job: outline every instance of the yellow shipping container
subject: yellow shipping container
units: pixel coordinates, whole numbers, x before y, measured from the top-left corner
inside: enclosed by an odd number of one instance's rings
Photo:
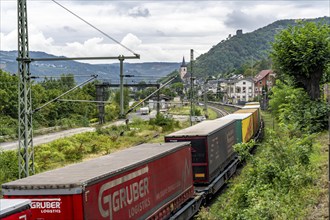
[[[259,126],[259,109],[257,108],[244,108],[246,109],[241,109],[235,112],[236,113],[240,114],[241,113],[252,113],[253,121],[253,135],[254,135],[258,132]]]
[[[253,118],[252,114],[246,118],[242,120],[242,139],[243,143],[246,143],[247,142],[252,138],[253,134]]]

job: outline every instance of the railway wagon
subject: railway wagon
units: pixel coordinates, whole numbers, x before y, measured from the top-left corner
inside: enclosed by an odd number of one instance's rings
[[[165,142],[173,142],[190,141],[191,143],[193,176],[195,184],[204,185],[208,184],[221,173],[221,172],[236,155],[233,150],[233,145],[236,144],[235,120],[231,119],[220,119],[216,120],[204,121],[187,128],[172,133],[165,136]]]
[[[252,113],[243,113],[239,114],[230,114],[223,117],[221,118],[224,119],[232,119],[236,120],[235,128],[236,134],[236,143],[245,143],[249,141],[252,138],[253,134],[253,118]]]
[[[31,201],[27,199],[0,199],[0,219],[3,220],[18,220],[22,219],[23,220],[31,220],[32,218],[31,206]]]
[[[82,219],[95,220],[108,219],[112,220],[123,219],[159,219],[166,218],[194,194],[194,189],[191,168],[191,149],[189,141],[179,143],[143,144],[84,162],[78,163],[11,182],[2,185],[4,197],[9,198],[28,198],[32,200],[32,212],[34,220],[78,220]]]
[[[233,113],[236,114],[241,114],[252,113],[253,121],[253,136],[256,135],[259,129],[260,121],[261,121],[260,117],[259,106],[244,106],[243,108]]]

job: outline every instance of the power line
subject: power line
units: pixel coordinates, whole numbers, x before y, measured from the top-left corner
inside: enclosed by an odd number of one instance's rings
[[[92,80],[93,80],[98,77],[96,76],[98,75],[93,75],[95,76],[91,76],[93,77],[91,78],[80,84],[79,84],[65,92],[59,96],[51,100],[39,107],[32,111],[34,112],[31,113],[34,113],[38,111],[51,103],[57,100],[61,97],[65,95],[79,87],[84,85],[85,84],[86,84]]]
[[[139,55],[132,50],[118,41],[114,38],[109,35],[101,30],[84,19],[67,8],[56,1],[54,0],[52,0],[53,2],[61,7],[79,19],[101,33],[105,36],[112,40],[124,48],[132,53],[136,56],[138,56]]]
[[[56,101],[71,102],[76,102],[91,103],[107,103],[105,104],[109,103],[113,103],[114,102],[106,101],[101,101],[87,100],[77,100],[63,99],[59,99]]]
[[[71,78],[86,77],[91,77],[91,75],[65,75],[55,76],[47,75],[43,75],[41,76],[31,76],[31,79],[40,78]]]

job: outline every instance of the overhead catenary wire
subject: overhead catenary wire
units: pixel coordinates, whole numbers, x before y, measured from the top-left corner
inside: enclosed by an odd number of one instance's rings
[[[89,79],[84,82],[80,83],[82,84],[77,85],[74,87],[65,92],[59,96],[49,101],[41,106],[37,108],[32,111],[34,113],[38,111],[51,103],[56,101],[61,97],[76,89],[77,88],[86,84],[92,80],[93,80],[98,77],[96,76],[98,75],[93,75],[95,76],[91,76],[93,77]]]
[[[61,4],[54,0],[50,0],[52,1],[56,4],[64,9],[76,17],[96,30],[101,33],[108,38],[112,40],[124,48],[132,53],[136,56],[140,56],[136,53],[131,49],[121,43],[117,40],[106,33],[95,26],[78,15],[72,11]]]
[[[57,76],[45,75],[35,76],[37,75],[31,76],[31,79],[40,78],[71,78],[86,77],[91,77],[91,75],[74,75],[70,74],[68,75],[63,75]]]
[[[76,102],[91,103],[106,103],[104,104],[110,103],[114,103],[110,101],[102,101],[86,100],[80,100],[64,99],[59,99],[56,101],[71,102]]]
[[[163,78],[167,76],[162,76],[148,75],[122,75],[127,78],[143,77],[147,77],[158,78]],[[103,79],[107,79],[107,77],[102,77]],[[108,79],[110,79],[109,77]]]

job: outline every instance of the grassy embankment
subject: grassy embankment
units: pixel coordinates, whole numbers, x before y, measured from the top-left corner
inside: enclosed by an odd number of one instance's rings
[[[114,126],[107,128],[101,128],[94,132],[89,132],[72,136],[73,137],[62,138],[47,144],[43,144],[35,148],[35,165],[36,173],[42,172],[85,160],[111,153],[122,149],[136,145],[142,142],[162,142],[165,134],[174,130],[176,130],[188,125],[184,123],[174,123],[170,120],[164,120],[166,123],[162,125],[158,125],[140,120],[135,120],[127,126]],[[16,151],[4,151],[0,153],[0,185],[5,182],[14,180],[18,178],[18,159]]]
[[[218,219],[328,219],[328,187],[327,183],[328,173],[328,147],[329,135],[327,131],[313,136],[303,137],[292,137],[283,130],[279,131],[278,127],[269,114],[263,113],[267,132],[264,141],[258,145],[256,153],[247,159],[247,163],[236,177],[232,178],[228,184],[229,186],[216,200],[210,208],[202,210],[196,218],[213,220]]]
[[[189,116],[191,111],[190,106],[184,106],[180,108],[171,108],[168,113],[174,115],[185,115]],[[217,116],[216,112],[209,108],[208,109],[207,111],[209,119],[210,120],[217,118]],[[196,106],[196,112],[198,112],[198,114],[196,114],[196,116],[205,114],[204,113],[204,108],[200,107],[201,106]]]

